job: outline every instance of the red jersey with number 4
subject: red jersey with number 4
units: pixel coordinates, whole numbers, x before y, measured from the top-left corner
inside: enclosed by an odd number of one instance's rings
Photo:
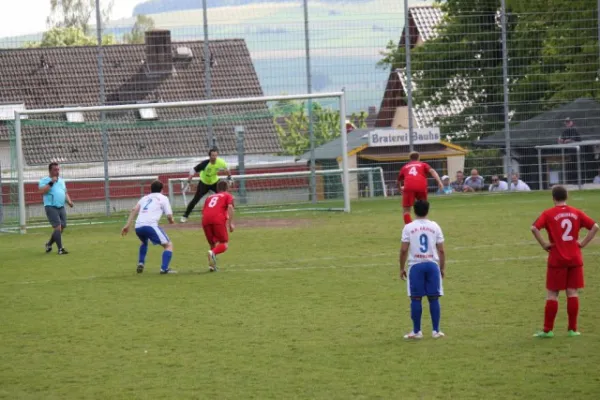
[[[535,222],[534,225],[538,230],[544,229],[547,231],[550,243],[553,244],[550,250],[548,258],[548,267],[579,267],[583,265],[583,260],[581,250],[578,243],[580,229],[585,228],[590,230],[594,227],[595,222],[581,210],[565,205],[545,210]]]
[[[423,192],[427,192],[427,177],[431,168],[427,163],[419,161],[411,161],[402,167],[398,176],[398,182],[404,181],[404,191]]]
[[[202,212],[202,221],[203,225],[220,224],[225,224],[228,218],[228,206],[234,204],[234,198],[229,192],[223,192],[211,195],[206,200]]]

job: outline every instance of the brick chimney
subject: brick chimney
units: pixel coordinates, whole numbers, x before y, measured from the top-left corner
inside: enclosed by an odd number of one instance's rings
[[[145,32],[146,63],[148,68],[148,72],[162,74],[171,73],[173,66],[173,57],[171,43],[171,32],[168,30],[152,30]]]

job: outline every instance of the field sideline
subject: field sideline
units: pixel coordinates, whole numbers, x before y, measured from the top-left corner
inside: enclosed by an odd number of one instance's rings
[[[566,338],[566,301],[561,297],[554,340],[536,340],[530,336],[543,324],[545,256],[528,229],[542,210],[552,205],[549,192],[502,195],[432,198],[432,218],[445,230],[448,264],[442,303],[442,328],[448,337],[438,341],[431,340],[428,307],[424,304],[423,323],[424,341],[407,343],[401,338],[411,327],[405,284],[399,280],[397,263],[402,217],[398,199],[355,202],[352,214],[303,212],[244,216],[232,236],[230,250],[219,259],[220,273],[208,274],[206,264],[206,245],[201,231],[193,226],[167,230],[174,244],[173,267],[180,275],[159,276],[160,248],[150,247],[146,273],[136,275],[137,241],[134,235],[120,238],[121,223],[70,227],[63,238],[70,255],[44,254],[43,245],[50,231],[43,229],[30,230],[27,236],[0,234],[0,399],[440,399],[493,399],[600,398],[600,240],[596,239],[585,251],[587,289],[581,295],[580,338]],[[573,192],[569,204],[583,209],[593,218],[600,221],[600,191]]]

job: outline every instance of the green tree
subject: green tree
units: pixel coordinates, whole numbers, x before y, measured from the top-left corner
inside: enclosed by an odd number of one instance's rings
[[[145,39],[145,31],[151,30],[155,28],[155,22],[151,17],[144,15],[139,15],[136,17],[136,21],[131,31],[131,32],[125,34],[122,40],[126,43],[133,44],[140,44],[144,43]]]
[[[308,151],[310,147],[309,119],[307,108],[304,103],[292,102],[283,102],[279,104],[279,110],[288,110],[289,112],[284,115],[275,113],[275,124],[277,132],[285,154],[294,155],[301,155]],[[316,148],[340,136],[340,116],[338,111],[333,109],[322,107],[318,102],[313,102],[313,130]],[[366,112],[353,114],[353,118],[357,127],[366,127]]]
[[[39,47],[57,47],[80,46],[93,46],[97,44],[97,40],[95,37],[86,35],[81,29],[74,27],[66,27],[64,28],[56,27],[47,31],[43,34],[41,42],[31,42],[26,44],[26,47],[32,48]],[[116,43],[113,35],[104,35],[102,42],[105,45],[110,45]]]
[[[89,29],[89,23],[95,12],[95,0],[50,0],[51,12],[47,19],[47,23],[52,27],[67,28],[78,28],[86,35],[90,34]],[[109,20],[114,2],[114,0],[109,0],[105,8],[101,10],[104,23]]]
[[[445,135],[451,135],[467,131],[472,139],[503,129],[504,111],[503,106],[502,49],[499,0],[435,0],[445,15],[436,37],[413,49],[411,55],[413,78],[417,89],[414,93],[414,105],[450,105],[455,98],[471,105],[457,115],[441,117],[436,121]],[[507,0],[507,39],[510,104],[513,123],[530,118],[545,109],[556,107],[556,103],[584,96],[598,97],[597,67],[598,63],[596,0],[575,0],[567,2],[559,0]],[[384,67],[405,68],[405,49],[390,41],[379,65]]]

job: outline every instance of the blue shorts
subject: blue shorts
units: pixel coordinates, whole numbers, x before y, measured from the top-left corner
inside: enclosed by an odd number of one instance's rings
[[[148,244],[148,239],[152,244],[157,245],[161,244],[166,244],[170,242],[169,238],[163,230],[163,229],[159,227],[146,226],[142,226],[135,229],[137,236],[144,244]]]
[[[424,262],[410,266],[408,272],[408,277],[407,281],[408,295],[412,297],[437,296],[442,296],[443,294],[442,278],[439,266],[433,262]]]

